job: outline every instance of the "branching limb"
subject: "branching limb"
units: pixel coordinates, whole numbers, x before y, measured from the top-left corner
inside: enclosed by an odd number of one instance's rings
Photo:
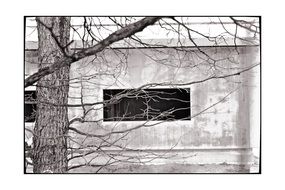
[[[74,62],[78,61],[86,57],[97,54],[107,47],[113,43],[123,39],[131,36],[136,33],[141,31],[148,26],[153,24],[160,19],[162,18],[159,17],[147,17],[143,19],[134,23],[130,24],[123,28],[111,34],[106,38],[95,45],[89,48],[85,49],[82,50],[77,53],[74,53],[71,57],[65,58],[58,62],[50,66],[41,69],[37,72],[31,75],[27,78],[25,80],[25,85],[24,83],[25,88],[33,84],[38,81],[42,77],[52,73],[62,67],[67,66]]]

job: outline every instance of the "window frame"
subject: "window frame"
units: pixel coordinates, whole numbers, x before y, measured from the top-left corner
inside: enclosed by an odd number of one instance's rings
[[[103,110],[103,122],[126,122],[133,121],[137,122],[144,121],[166,121],[164,122],[171,121],[190,121],[191,119],[191,88],[150,88],[146,89],[140,89],[143,91],[150,91],[155,90],[153,91],[164,90],[174,90],[172,89],[179,90],[183,90],[187,91],[187,94],[189,94],[189,102],[186,103],[189,104],[189,108],[187,107],[189,111],[188,117],[180,118],[175,118],[157,119],[125,119],[119,120],[124,117],[119,117],[116,119],[117,115],[116,117],[117,114],[114,114],[110,117],[106,116],[106,107],[104,103]],[[135,88],[133,89],[127,88],[121,89],[123,88],[116,88],[112,89],[103,89],[103,102],[105,102],[106,101],[105,96],[105,92],[107,91],[118,90],[122,91],[135,90]],[[165,101],[167,101],[166,99]],[[183,101],[185,101],[184,99]]]
[[[26,119],[25,109],[26,111],[26,105],[31,105],[31,106],[35,105],[35,110],[37,110],[37,104],[36,99],[37,101],[37,96],[36,92],[37,93],[35,89],[25,89],[24,92],[24,122],[27,123],[34,123],[36,119],[36,116],[33,116],[35,117],[26,121],[25,117]],[[26,103],[27,101],[25,100],[26,94],[26,92],[31,92],[35,94],[31,96],[35,98],[35,101],[34,102],[32,101],[28,103]],[[34,111],[33,107],[32,108]],[[33,114],[28,114],[31,115]]]

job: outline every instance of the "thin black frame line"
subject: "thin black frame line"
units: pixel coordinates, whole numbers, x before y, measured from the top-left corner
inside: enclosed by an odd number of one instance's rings
[[[260,32],[259,45],[259,49],[260,55],[259,53],[260,65],[260,141],[259,146],[260,144],[259,151],[259,172],[247,173],[94,173],[99,175],[105,174],[103,175],[110,174],[166,174],[170,175],[177,174],[195,174],[210,175],[214,174],[218,175],[229,174],[227,175],[238,174],[261,174],[262,168],[262,16],[258,15],[197,15],[193,16],[185,15],[174,15],[172,16],[189,17],[227,17],[231,16],[236,17],[258,17],[259,19]],[[36,175],[38,174],[49,175],[51,174],[39,173],[26,173],[25,168],[25,125],[24,116],[23,119],[23,124],[24,128],[23,130],[24,134],[23,139],[23,157],[24,155],[23,164],[24,174]],[[25,44],[26,22],[26,18],[31,17],[37,17],[35,16],[37,15],[25,15],[24,17],[23,15],[24,21],[23,37],[24,45],[23,59],[24,69],[25,67],[25,51],[26,53]],[[52,173],[55,174],[61,175],[78,174],[84,174],[82,175],[90,174],[94,174],[92,173]],[[93,15],[69,15],[74,17],[91,16],[95,16]],[[25,70],[23,70],[23,91],[24,93]],[[105,15],[106,16],[123,16],[121,15]],[[144,15],[137,15],[137,17],[146,16]],[[100,15],[98,16],[103,17],[104,17],[104,15]],[[23,97],[23,105],[24,103],[24,95]],[[55,17],[55,14],[51,16]],[[36,16],[41,16],[40,14]],[[131,16],[129,15],[124,15],[127,16]],[[50,16],[52,15],[48,15],[46,16]],[[58,15],[61,16],[63,15]],[[151,15],[146,15],[149,16]]]
[[[258,15],[25,15],[24,17],[60,17],[96,17],[155,17],[153,16],[160,17],[196,17],[242,17],[259,18],[262,16]]]

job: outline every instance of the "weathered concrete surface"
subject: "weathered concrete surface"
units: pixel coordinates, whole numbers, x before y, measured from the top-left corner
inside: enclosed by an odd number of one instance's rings
[[[256,92],[260,81],[255,79],[260,70],[256,69],[238,76],[226,79],[213,80],[203,83],[183,87],[191,89],[191,110],[192,116],[219,101],[229,93],[237,88],[238,84],[243,84],[237,91],[233,93],[224,101],[189,121],[183,121],[165,122],[154,127],[138,129],[129,134],[121,144],[127,144],[128,148],[162,150],[166,151],[173,148],[185,150],[189,153],[197,148],[207,152],[194,159],[183,159],[190,164],[224,163],[224,158],[231,157],[225,162],[230,164],[232,159],[237,163],[243,164],[252,163],[252,155],[239,150],[244,148],[249,149],[254,148],[259,150],[259,141],[258,136],[253,136],[252,133],[259,133],[259,124],[254,121],[259,119],[251,103],[255,98],[252,92]],[[187,54],[175,51],[171,48],[158,50],[146,49],[121,49],[124,54],[110,50],[105,50],[94,59],[94,56],[73,64],[71,68],[70,79],[69,104],[79,104],[81,89],[84,96],[84,104],[103,101],[103,89],[135,88],[150,82],[166,82],[179,83],[204,79],[214,73],[204,61],[193,54]],[[205,48],[206,52],[217,58],[224,58],[225,54],[229,58],[219,62],[220,70],[215,74],[223,74],[229,71],[236,71],[235,67],[245,67],[259,62],[259,51],[257,47],[239,47],[239,55],[231,48],[225,47],[223,48]],[[101,121],[96,123],[74,123],[72,126],[89,133],[104,134],[114,130],[127,129],[142,123],[138,121],[128,122],[105,122]],[[86,119],[95,120],[103,119],[103,112],[102,105],[94,106],[95,111],[91,111]],[[28,53],[25,71],[27,75],[31,74],[35,69],[29,62],[35,60],[36,53]],[[100,139],[85,138],[70,131],[72,137],[85,144],[96,144]],[[82,108],[69,108],[69,119],[82,115]],[[97,75],[86,82],[83,76],[91,76]],[[220,151],[211,156],[211,149]],[[119,138],[118,134],[114,135],[109,140]],[[221,151],[221,148],[227,148],[226,152]],[[179,162],[173,158],[171,162]],[[83,78],[82,89],[80,82]]]
[[[129,137],[129,146],[139,148],[166,148],[178,142],[177,148],[210,147],[249,147],[250,141],[249,137],[250,133],[250,120],[254,118],[250,114],[250,106],[251,87],[250,86],[252,82],[250,77],[253,73],[249,72],[239,77],[234,77],[224,80],[214,80],[195,85],[186,86],[191,88],[191,114],[199,113],[199,112],[220,100],[231,91],[237,87],[236,83],[243,82],[243,86],[227,99],[205,113],[189,121],[166,122],[153,128],[145,128],[134,131]],[[86,95],[85,102],[103,101],[102,90],[105,88],[135,88],[151,82],[184,82],[202,79],[210,75],[203,71],[199,68],[194,67],[176,68],[177,60],[172,49],[165,49],[161,55],[156,54],[151,58],[167,60],[167,63],[157,63],[143,54],[152,55],[151,50],[128,50],[128,59],[127,64],[118,66],[119,62],[111,52],[105,52],[104,61],[99,59],[91,64],[87,67],[79,63],[72,66],[71,78],[102,71],[110,72],[104,76],[101,75],[91,81],[96,85],[85,84],[84,91]],[[135,121],[131,122],[101,122],[99,128],[94,124],[74,124],[74,126],[79,127],[90,132],[95,131],[103,134],[115,125],[117,129],[126,129],[132,126],[141,124],[141,122]],[[240,48],[241,55],[232,55],[233,59],[238,60],[242,68],[253,63],[257,49],[251,48]],[[197,57],[185,56],[181,64],[192,64],[198,62]],[[99,119],[103,117],[103,112],[100,110],[91,113],[89,117]],[[78,96],[80,89],[78,85],[70,89],[70,96]],[[70,110],[70,118],[80,115],[82,110],[80,108]],[[227,49],[222,49],[214,53],[213,50],[208,50],[218,57],[226,53]],[[79,103],[79,100],[69,100],[73,103]],[[118,75],[115,84],[113,75]],[[222,65],[228,64],[226,60]]]
[[[192,148],[194,149],[186,149],[182,150],[174,149],[166,151],[165,149],[158,150],[150,149],[142,151],[116,151],[112,150],[106,151],[98,151],[94,154],[86,155],[83,160],[80,158],[71,160],[69,163],[70,166],[74,166],[86,163],[98,165],[104,165],[108,162],[118,166],[122,164],[130,164],[157,165],[166,164],[166,165],[175,163],[176,164],[216,164],[230,164],[237,165],[241,164],[246,165],[252,165],[257,163],[257,159],[253,157],[251,149],[239,148],[208,148],[198,149]],[[77,153],[73,153],[72,157],[78,155]],[[83,154],[89,152],[87,151],[81,153]],[[114,158],[112,160],[111,156]],[[97,159],[92,159],[95,157]]]
[[[90,167],[86,167],[78,169],[76,169],[70,172],[71,173],[258,173],[257,169],[253,171],[252,168],[256,168],[258,166],[252,165],[242,165],[244,164],[238,165],[229,164],[223,163],[225,164],[172,164],[150,165],[130,165],[112,166],[104,168],[98,171],[98,169]]]

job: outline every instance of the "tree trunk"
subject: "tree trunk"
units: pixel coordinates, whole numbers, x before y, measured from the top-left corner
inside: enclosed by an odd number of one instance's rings
[[[45,76],[38,81],[37,86],[37,112],[34,133],[34,148],[33,153],[34,173],[63,173],[67,171],[67,137],[66,137],[68,130],[68,111],[67,107],[57,105],[68,104],[69,76],[69,66],[61,68],[53,73]],[[38,33],[38,40],[39,44],[38,49],[38,53],[39,69],[53,64],[64,58],[64,54],[58,44],[61,44],[62,47],[66,46],[69,40],[70,30],[70,18],[64,17],[37,17]],[[53,39],[57,37],[57,42]]]

